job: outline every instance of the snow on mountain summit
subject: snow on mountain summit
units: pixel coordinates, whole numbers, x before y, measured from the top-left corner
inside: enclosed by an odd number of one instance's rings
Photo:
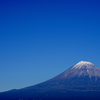
[[[76,64],[82,64],[80,65],[87,64],[93,64],[90,62],[85,61],[81,61],[78,63]]]
[[[76,65],[72,67],[72,69],[75,68],[79,68],[79,69],[83,67],[87,67],[88,68],[94,65],[90,62],[84,61],[80,61],[80,62],[76,64]]]
[[[100,68],[96,66],[90,62],[85,61],[81,61],[75,65],[67,70],[64,74],[64,77],[67,77],[65,78],[70,77],[68,78],[73,77],[80,77],[89,76],[89,78],[94,77],[100,77]]]

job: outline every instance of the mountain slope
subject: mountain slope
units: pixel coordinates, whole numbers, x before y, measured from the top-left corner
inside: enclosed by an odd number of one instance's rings
[[[25,100],[29,100],[29,98],[33,100],[43,100],[41,99],[45,100],[50,99],[57,98],[57,100],[59,100],[63,98],[63,100],[66,99],[70,100],[74,99],[75,100],[75,98],[80,100],[86,100],[86,98],[89,99],[93,100],[99,98],[98,100],[100,99],[99,93],[100,89],[100,68],[91,63],[91,62],[82,61],[78,63],[64,72],[57,76],[45,82],[35,85],[21,89],[9,91],[2,93],[0,93],[0,100],[21,100],[19,99]]]
[[[66,85],[68,84],[72,84],[74,85],[77,84],[75,85],[79,84],[77,85],[81,84],[79,85],[94,84],[92,85],[96,84],[96,85],[100,83],[100,68],[89,62],[83,61],[82,61],[78,63],[77,64],[70,68],[66,71],[54,78],[53,80],[62,80],[63,82],[66,81],[67,82]]]

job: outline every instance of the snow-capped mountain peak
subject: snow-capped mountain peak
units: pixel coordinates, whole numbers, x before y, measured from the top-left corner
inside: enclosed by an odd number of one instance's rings
[[[79,68],[79,69],[84,67],[89,68],[91,68],[91,66],[95,65],[90,62],[85,61],[81,61],[79,62],[74,66],[73,65],[72,69],[76,68],[74,69],[78,68]]]
[[[72,77],[80,77],[89,76],[89,78],[94,77],[100,77],[100,68],[96,66],[90,62],[85,61],[81,61],[69,69],[64,73],[64,77],[68,78],[67,77],[69,78]]]

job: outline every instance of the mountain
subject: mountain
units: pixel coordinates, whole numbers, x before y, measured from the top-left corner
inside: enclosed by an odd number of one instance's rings
[[[54,81],[56,81],[57,84],[55,85],[59,84],[59,88],[61,83],[61,85],[64,85],[64,89],[66,87],[68,89],[72,89],[87,90],[85,91],[90,90],[100,90],[100,88],[96,88],[99,87],[100,83],[100,68],[91,63],[91,62],[82,61],[78,63],[61,74],[52,79],[52,81],[51,80],[48,80],[52,82]]]
[[[88,99],[95,100],[100,100],[100,68],[96,66],[90,62],[84,61],[82,61],[78,63],[70,68],[59,75],[49,80],[39,84],[24,88],[16,90],[13,90],[5,92],[0,93],[0,100],[90,100]]]

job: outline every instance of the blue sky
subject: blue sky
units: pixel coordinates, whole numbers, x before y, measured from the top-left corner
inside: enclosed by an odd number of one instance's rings
[[[0,2],[0,92],[12,89],[17,89],[25,87],[39,83],[47,80],[57,75],[66,70],[70,67],[82,60],[89,61],[90,61],[96,65],[96,66],[100,67],[100,1],[98,0],[3,0],[1,1]]]

